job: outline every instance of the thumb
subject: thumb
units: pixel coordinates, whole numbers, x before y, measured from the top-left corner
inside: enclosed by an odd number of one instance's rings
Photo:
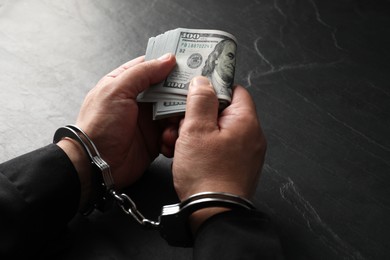
[[[136,98],[138,94],[143,91],[151,85],[160,82],[166,78],[176,64],[175,56],[172,54],[166,54],[159,58],[144,62],[134,66],[127,69],[114,79],[119,86],[118,89],[122,90],[125,95],[130,98]]]
[[[185,118],[185,122],[193,122],[196,126],[201,126],[217,125],[218,111],[218,107],[219,103],[213,87],[210,82],[206,77],[200,76],[193,78],[189,86],[189,89],[187,97],[187,101]]]

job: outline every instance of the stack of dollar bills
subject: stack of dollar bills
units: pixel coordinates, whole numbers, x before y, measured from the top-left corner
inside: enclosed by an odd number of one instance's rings
[[[177,65],[165,80],[158,84],[152,86],[137,97],[139,102],[153,102],[153,119],[159,119],[184,114],[186,106],[186,98],[190,81],[193,77],[201,75],[208,77],[214,88],[218,98],[221,110],[230,104],[232,95],[232,85],[234,81],[237,42],[235,37],[227,32],[216,30],[192,29],[179,28],[165,32],[155,37],[150,38],[146,49],[145,60],[149,60],[157,58],[167,53],[173,53],[176,57]]]

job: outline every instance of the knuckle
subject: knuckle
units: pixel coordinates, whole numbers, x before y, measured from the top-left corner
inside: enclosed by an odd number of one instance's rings
[[[214,90],[212,86],[208,85],[201,85],[194,88],[189,88],[189,94],[192,96],[199,96],[204,97],[208,99],[212,98],[216,98],[216,95]]]

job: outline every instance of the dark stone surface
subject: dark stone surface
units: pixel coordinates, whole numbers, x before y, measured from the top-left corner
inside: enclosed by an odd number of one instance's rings
[[[49,143],[56,128],[74,121],[83,98],[87,92],[103,75],[124,62],[144,53],[148,38],[177,27],[221,29],[234,34],[239,42],[236,82],[246,86],[256,101],[258,111],[269,145],[267,156],[255,201],[257,206],[271,215],[280,231],[287,259],[386,259],[390,253],[390,192],[388,186],[390,182],[390,65],[390,1],[345,0],[335,1],[303,0],[192,1],[188,0],[146,1],[123,0],[107,1],[79,1],[19,0],[15,1],[0,1],[0,157],[2,161]],[[66,259],[191,259],[191,249],[169,248],[156,232],[142,230],[117,209],[103,214],[95,214],[86,219],[78,217],[73,221],[68,236],[55,243],[55,250],[59,245]],[[134,195],[147,216],[157,216],[161,205],[176,200],[169,188],[169,160],[160,157],[143,180],[129,191]]]

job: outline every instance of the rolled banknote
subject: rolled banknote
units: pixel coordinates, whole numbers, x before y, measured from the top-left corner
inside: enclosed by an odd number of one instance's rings
[[[231,103],[232,85],[234,81],[237,42],[235,37],[227,32],[216,30],[192,29],[178,28],[149,39],[144,60],[149,60],[157,58],[166,53],[173,53],[176,57],[177,65],[165,80],[158,84],[152,86],[138,96],[138,102],[154,102],[153,117],[155,119],[184,114],[185,110],[186,99],[189,83],[193,77],[201,75],[208,77],[214,88],[220,103],[220,111]]]

